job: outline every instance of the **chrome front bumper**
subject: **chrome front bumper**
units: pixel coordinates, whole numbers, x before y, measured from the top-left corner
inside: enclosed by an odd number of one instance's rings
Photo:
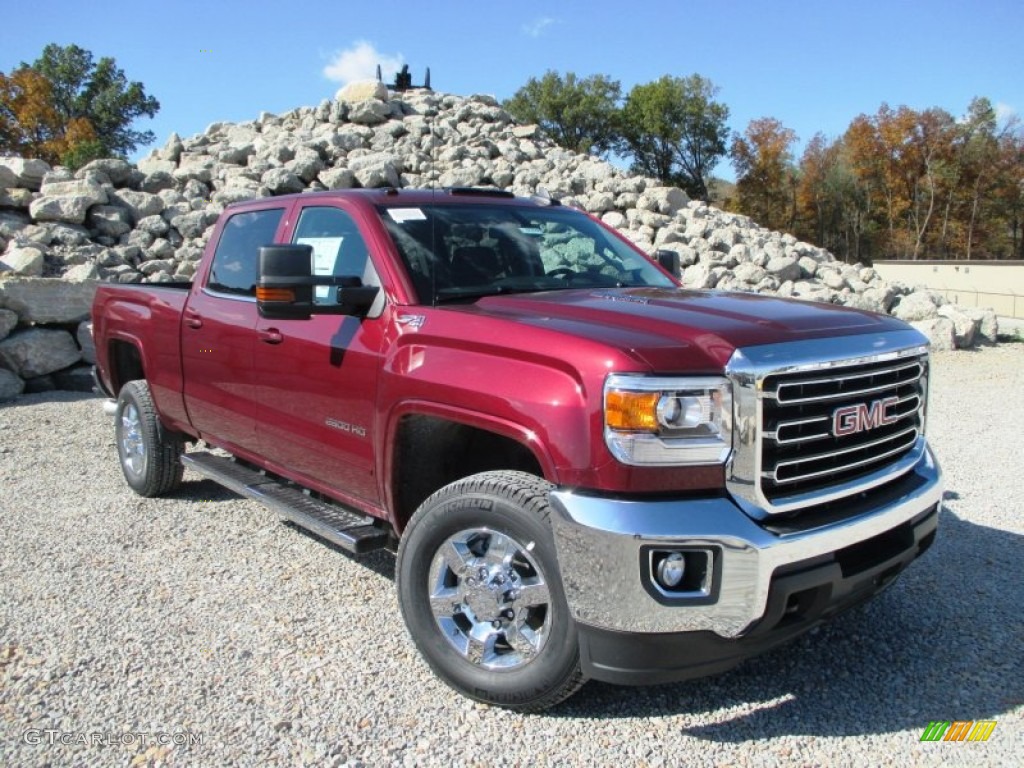
[[[554,512],[552,522],[564,589],[569,606],[577,622],[601,629],[638,633],[711,631],[725,638],[741,638],[765,613],[773,574],[781,567],[834,553],[894,529],[940,505],[942,496],[941,471],[929,448],[911,472],[917,476],[908,491],[868,511],[821,527],[778,535],[752,520],[728,497],[687,500],[632,501],[555,491],[550,496]],[[644,586],[641,576],[645,549],[651,547],[700,547],[713,549],[721,561],[715,569],[717,599],[691,602],[656,600]]]

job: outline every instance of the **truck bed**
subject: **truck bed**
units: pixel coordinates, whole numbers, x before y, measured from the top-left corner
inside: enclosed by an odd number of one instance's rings
[[[188,423],[184,402],[180,340],[182,316],[192,285],[189,281],[153,284],[101,284],[97,289],[92,312],[94,338],[101,341],[97,346],[97,368],[101,373],[101,380],[108,393],[115,397],[123,383],[132,378],[133,362],[130,355],[141,356],[141,370],[145,370],[156,406],[166,424],[180,426]]]

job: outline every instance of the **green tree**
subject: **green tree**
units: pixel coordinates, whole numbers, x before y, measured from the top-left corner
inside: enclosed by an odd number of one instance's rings
[[[537,124],[560,145],[577,152],[603,154],[612,148],[616,141],[615,119],[621,94],[620,83],[603,75],[594,75],[580,79],[572,71],[564,75],[549,70],[541,79],[532,78],[504,103],[504,108],[520,122]]]
[[[729,132],[726,123],[730,112],[725,105],[714,100],[718,90],[709,80],[695,74],[685,78],[665,76],[656,81],[635,86],[627,96],[620,117],[621,151],[632,157],[635,171],[656,177],[665,183],[681,186],[692,197],[708,201],[709,193],[707,184],[711,171],[725,154]]]
[[[136,81],[129,82],[113,58],[104,57],[95,62],[92,53],[73,44],[65,47],[50,43],[44,49],[41,56],[31,66],[22,62],[21,68],[31,68],[49,80],[52,86],[54,106],[64,125],[70,124],[73,120],[86,120],[95,132],[95,140],[88,153],[97,156],[127,156],[139,146],[151,143],[155,137],[152,131],[134,131],[131,126],[136,119],[143,116],[153,117],[160,108],[159,102],[153,97],[146,94],[143,84]]]

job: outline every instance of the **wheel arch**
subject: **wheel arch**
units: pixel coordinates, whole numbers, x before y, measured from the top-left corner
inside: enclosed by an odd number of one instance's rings
[[[147,368],[142,351],[142,346],[137,339],[115,337],[108,342],[108,374],[111,393],[116,397],[124,385],[129,381],[146,378],[145,372]]]
[[[430,403],[406,403],[391,414],[384,448],[383,497],[396,531],[401,534],[416,508],[434,492],[455,481],[484,471],[515,470],[526,472],[557,484],[557,469],[549,453],[533,431],[522,426],[472,411]]]

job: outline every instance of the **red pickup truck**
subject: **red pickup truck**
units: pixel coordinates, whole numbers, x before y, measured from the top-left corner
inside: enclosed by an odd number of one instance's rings
[[[939,468],[924,440],[929,356],[925,337],[892,317],[830,306],[744,294],[684,291],[670,272],[595,218],[555,202],[475,189],[336,191],[276,197],[230,205],[222,214],[190,285],[101,285],[93,309],[98,385],[109,398],[123,473],[132,489],[148,497],[174,490],[186,467],[277,510],[281,516],[357,554],[385,546],[397,551],[396,579],[403,616],[414,642],[431,667],[453,688],[478,700],[521,710],[540,710],[569,696],[587,679],[645,685],[716,673],[795,636],[887,587],[934,539],[942,491]]]

